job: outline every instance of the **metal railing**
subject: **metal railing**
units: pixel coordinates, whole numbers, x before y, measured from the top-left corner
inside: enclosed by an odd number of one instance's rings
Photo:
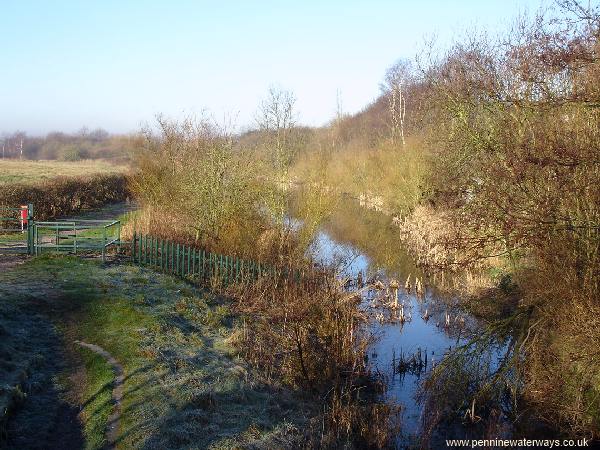
[[[150,267],[162,272],[205,283],[216,280],[223,286],[248,281],[256,280],[265,276],[277,278],[286,283],[307,283],[315,288],[327,279],[327,273],[313,268],[305,269],[300,269],[283,266],[277,266],[234,256],[210,252],[193,246],[183,244],[153,236],[134,232],[131,244],[131,259],[134,264]]]
[[[121,224],[119,220],[60,220],[49,222],[34,222],[32,228],[32,254],[37,255],[48,251],[73,253],[100,252],[104,262],[110,246],[115,246],[119,252],[121,244]]]

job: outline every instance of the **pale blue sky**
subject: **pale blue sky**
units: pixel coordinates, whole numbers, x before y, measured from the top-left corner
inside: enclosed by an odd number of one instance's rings
[[[336,91],[340,91],[345,112],[357,112],[376,97],[386,68],[402,57],[413,57],[426,36],[436,35],[440,45],[446,45],[453,36],[472,26],[495,29],[504,27],[522,10],[536,11],[541,0],[474,0],[452,1],[430,0],[392,1],[313,0],[297,1],[160,1],[108,0],[96,1],[0,0],[0,133],[18,129],[37,134],[54,130],[73,131],[85,125],[91,128],[103,127],[112,132],[135,131],[159,112],[174,117],[207,110],[218,118],[234,114],[240,127],[251,125],[258,104],[270,85],[277,85],[295,92],[300,122],[318,126],[329,120],[335,111]]]

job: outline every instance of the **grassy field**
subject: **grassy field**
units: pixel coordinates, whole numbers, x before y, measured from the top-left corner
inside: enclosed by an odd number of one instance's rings
[[[175,278],[129,265],[102,266],[98,262],[67,257],[39,257],[0,273],[0,384],[0,411],[7,411],[0,419],[0,448],[3,437],[10,448],[37,448],[61,436],[70,436],[69,441],[74,447],[101,448],[106,444],[104,433],[112,407],[111,392],[112,371],[103,358],[72,343],[79,340],[102,346],[124,366],[125,373],[123,405],[118,445],[123,448],[281,448],[300,438],[310,416],[314,414],[296,393],[261,379],[238,355],[235,344],[241,330],[226,301]],[[70,410],[73,421],[61,425]]]
[[[14,183],[35,183],[59,176],[66,176],[70,177],[75,176],[103,174],[122,173],[126,171],[128,167],[116,165],[109,162],[101,160],[87,160],[75,162],[53,161],[37,161],[0,159],[0,185]]]

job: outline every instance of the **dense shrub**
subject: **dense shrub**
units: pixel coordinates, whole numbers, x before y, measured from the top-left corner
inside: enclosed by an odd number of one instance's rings
[[[160,134],[148,133],[144,144],[135,155],[136,172],[131,181],[132,188],[143,209],[136,225],[143,225],[143,231],[157,235],[186,241],[191,240],[207,249],[239,254],[251,253],[258,238],[267,225],[266,221],[260,210],[264,190],[258,181],[260,172],[257,162],[247,151],[234,149],[232,136],[209,120],[188,119],[180,123],[158,118]]]
[[[55,178],[36,185],[24,184],[13,184],[3,185],[0,191],[0,205],[12,207],[31,203],[34,207],[34,215],[36,220],[46,220],[70,215],[86,209],[95,208],[108,204],[126,200],[130,196],[127,179],[124,175],[114,174],[112,175],[99,175],[79,178],[67,177]]]
[[[560,14],[519,21],[508,36],[496,40],[475,36],[457,44],[438,60],[432,61],[423,74],[429,100],[423,115],[423,129],[427,131],[433,158],[430,201],[444,216],[454,234],[442,234],[438,243],[449,252],[460,254],[463,264],[469,265],[500,256],[508,261],[520,288],[518,307],[513,315],[521,317],[514,329],[511,358],[505,364],[517,367],[522,379],[523,395],[536,404],[545,417],[574,431],[600,435],[600,366],[597,361],[598,337],[596,319],[600,303],[600,96],[600,13],[568,0]]]

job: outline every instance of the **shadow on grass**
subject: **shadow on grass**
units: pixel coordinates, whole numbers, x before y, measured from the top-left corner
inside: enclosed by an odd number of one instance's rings
[[[74,397],[71,375],[77,371],[73,360],[68,355],[65,338],[56,327],[56,313],[64,310],[64,299],[60,289],[55,282],[56,274],[40,271],[40,265],[28,263],[0,273],[0,386],[7,386],[0,389],[0,448],[22,449],[61,448],[77,449],[85,446],[82,423],[79,418],[80,409]]]
[[[2,397],[3,405],[0,422],[4,422],[4,439],[0,440],[0,448],[23,449],[62,448],[76,449],[84,447],[82,427],[78,417],[79,408],[68,401],[68,385],[61,380],[68,365],[63,353],[61,339],[50,322],[42,315],[33,314],[26,308],[22,308],[18,298],[10,298],[0,295],[0,314],[3,332],[0,347],[0,385],[9,386],[8,395]],[[6,310],[9,301],[10,312]]]
[[[141,447],[148,450],[152,449],[205,448],[236,448],[257,445],[261,448],[289,448],[300,435],[299,430],[304,424],[298,420],[296,403],[286,393],[266,385],[252,385],[244,383],[233,383],[228,386],[209,387],[194,393],[192,400],[180,405],[173,405],[168,414],[163,416],[152,434]]]

